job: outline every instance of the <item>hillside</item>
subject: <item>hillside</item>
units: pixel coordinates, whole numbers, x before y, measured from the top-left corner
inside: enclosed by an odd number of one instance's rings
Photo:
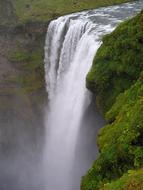
[[[106,6],[127,2],[130,0],[101,0],[89,0],[91,1],[85,0],[53,0],[38,0],[40,1],[34,0],[24,0],[26,1],[20,0],[13,0],[12,3],[17,17],[19,22],[26,22],[30,20],[33,21],[48,21],[56,17],[63,15],[68,14],[72,12],[76,12],[87,9],[91,9],[103,6]]]
[[[102,112],[104,112],[108,125],[101,129],[98,138],[98,144],[100,152],[100,156],[95,162],[85,177],[83,177],[81,187],[82,190],[132,190],[138,190],[143,189],[143,111],[143,39],[143,12],[142,12],[134,18],[123,23],[111,34],[104,37],[102,46],[99,49],[95,57],[93,65],[87,77],[87,87],[95,93],[98,106]]]
[[[49,22],[59,16],[73,12],[121,3],[127,2],[130,0],[33,0],[0,0],[0,152],[3,160],[9,159],[12,164],[16,159],[10,156],[18,152],[18,156],[21,155],[20,159],[24,160],[21,156],[28,157],[32,163],[34,158],[37,158],[36,153],[42,153],[45,134],[45,130],[43,122],[43,108],[47,99],[47,95],[45,91],[44,66],[43,62],[44,58],[44,52],[45,38]],[[143,110],[143,55],[143,37],[143,12],[135,18],[120,25],[116,31],[104,38],[104,42],[97,54],[94,61],[93,67],[87,78],[87,87],[96,94],[96,101],[99,108],[104,113],[108,123],[106,127],[102,129],[99,135],[98,142],[99,148],[101,153],[99,158],[94,164],[88,173],[83,179],[81,187],[82,190],[94,190],[98,189],[109,190],[137,190],[142,189],[143,183],[143,171],[142,167],[143,153],[142,147],[143,143],[142,139],[143,135],[143,118],[142,120]]]
[[[100,1],[98,0],[90,1],[84,0],[85,1],[78,0],[80,1],[67,0],[66,3],[62,0],[38,0],[0,0],[0,64],[0,110],[1,130],[4,134],[0,142],[2,150],[10,144],[15,144],[15,140],[10,136],[9,138],[9,129],[11,125],[15,135],[15,139],[17,139],[16,135],[18,130],[17,131],[18,122],[24,132],[27,127],[29,131],[26,132],[30,139],[32,139],[31,135],[34,136],[38,135],[39,131],[39,122],[42,122],[41,112],[45,97],[46,97],[44,79],[44,68],[43,64],[44,56],[44,49],[45,37],[49,21],[61,15],[85,9],[94,8],[102,6],[125,2],[128,0],[109,0],[111,1],[104,0]],[[34,124],[36,130],[33,131],[37,134],[32,133]],[[4,137],[8,135],[8,140]]]

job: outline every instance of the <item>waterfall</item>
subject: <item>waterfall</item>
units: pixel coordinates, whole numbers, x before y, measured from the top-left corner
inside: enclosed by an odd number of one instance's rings
[[[102,37],[114,30],[118,23],[136,14],[141,8],[141,3],[127,3],[127,4],[94,10],[77,13],[61,17],[51,22],[48,28],[45,47],[45,74],[46,88],[48,95],[48,105],[46,109],[45,119],[46,133],[46,140],[44,160],[45,164],[46,172],[45,176],[47,185],[47,190],[55,190],[59,188],[62,190],[73,190],[69,184],[72,178],[71,174],[73,170],[75,157],[75,152],[78,139],[80,135],[80,128],[82,125],[85,114],[91,102],[91,93],[85,88],[85,78],[92,64],[95,55],[102,42]]]

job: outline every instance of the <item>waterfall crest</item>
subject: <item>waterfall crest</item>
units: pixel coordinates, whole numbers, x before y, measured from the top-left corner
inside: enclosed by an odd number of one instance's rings
[[[59,186],[61,190],[73,190],[70,185],[71,175],[74,163],[76,146],[79,136],[79,130],[82,124],[83,118],[84,115],[91,102],[91,93],[85,88],[85,78],[92,64],[95,55],[102,42],[102,37],[114,30],[118,23],[134,15],[141,9],[140,2],[138,3],[128,3],[123,5],[82,12],[61,17],[51,22],[48,28],[45,47],[45,71],[46,89],[48,93],[48,104],[45,119],[45,124],[47,133],[47,137],[45,149],[45,162],[47,186],[47,190],[56,190]]]

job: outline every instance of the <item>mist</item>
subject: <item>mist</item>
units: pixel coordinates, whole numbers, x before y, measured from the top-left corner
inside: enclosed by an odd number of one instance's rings
[[[85,175],[91,165],[98,155],[98,148],[96,144],[97,135],[101,127],[106,123],[100,109],[96,107],[95,99],[86,87],[86,76],[91,67],[95,55],[102,42],[102,37],[107,34],[111,33],[121,22],[137,14],[143,6],[142,2],[128,3],[121,5],[80,12],[69,15],[63,16],[51,22],[48,27],[47,35],[45,37],[45,47],[40,48],[45,50],[45,60],[43,57],[43,71],[38,64],[32,80],[36,76],[36,85],[40,77],[42,84],[33,93],[32,88],[27,81],[30,77],[25,70],[24,77],[24,83],[20,83],[22,73],[19,68],[19,64],[11,62],[5,59],[5,51],[0,57],[0,86],[0,144],[0,190],[80,190],[80,185],[81,177]],[[7,51],[12,47],[13,49],[16,40],[23,43],[25,48],[29,48],[28,50],[33,53],[34,45],[36,47],[41,34],[35,34],[21,35],[19,30],[19,37],[15,36],[15,30],[12,35],[8,35],[0,36],[0,49]],[[28,92],[25,94],[25,87]]]

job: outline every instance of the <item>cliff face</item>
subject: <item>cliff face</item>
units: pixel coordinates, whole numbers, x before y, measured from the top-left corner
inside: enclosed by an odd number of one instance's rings
[[[4,155],[11,154],[11,151],[15,151],[20,148],[22,150],[27,151],[26,146],[32,146],[36,150],[40,144],[39,139],[42,143],[42,139],[39,137],[43,138],[44,131],[43,122],[43,106],[46,95],[44,87],[44,77],[43,54],[45,36],[47,28],[47,24],[39,23],[33,23],[22,25],[17,25],[15,19],[11,19],[13,20],[9,20],[10,24],[6,22],[1,23],[0,28],[0,135],[0,152]],[[13,7],[9,6],[9,2],[8,1],[8,9]],[[10,14],[13,11],[9,11]],[[3,20],[3,14],[1,18]]]
[[[65,1],[41,0],[0,0],[0,153],[2,156],[0,159],[0,168],[3,168],[3,159],[7,169],[8,168],[6,160],[11,164],[15,158],[15,156],[12,161],[11,155],[16,155],[20,150],[21,160],[23,160],[23,155],[27,154],[33,162],[33,157],[32,152],[38,150],[39,155],[42,150],[41,145],[43,142],[44,137],[43,116],[42,111],[46,95],[44,85],[44,68],[43,64],[44,52],[44,44],[47,27],[50,20],[56,18],[57,16],[76,11],[103,6],[111,5],[115,3],[120,3],[128,1],[126,0],[115,0],[91,1],[87,0],[83,1],[73,1],[69,0],[65,5]],[[2,186],[1,179],[3,182],[3,173],[0,176],[0,189],[4,189]],[[6,184],[8,184],[7,180],[11,178],[11,176],[8,178],[6,173]],[[7,171],[9,176],[11,173]]]
[[[17,141],[19,134],[17,134],[21,125],[21,131],[27,135],[29,140],[36,137],[40,130],[42,131],[45,129],[39,129],[42,124],[42,112],[41,112],[45,95],[46,97],[44,86],[44,68],[43,64],[44,52],[44,43],[48,22],[52,19],[60,15],[75,11],[102,6],[109,5],[116,3],[126,2],[128,0],[105,1],[107,0],[99,1],[83,1],[73,1],[69,0],[65,5],[65,1],[41,0],[40,1],[34,0],[33,1],[29,0],[24,1],[22,0],[0,0],[0,112],[1,124],[0,131],[2,131],[0,140],[1,148],[5,150],[6,146],[19,144]],[[9,131],[10,127],[13,133]],[[13,134],[15,134],[15,138],[13,138]]]
[[[12,1],[10,0],[0,0],[0,22],[1,24],[5,24],[14,23],[16,20],[16,16],[13,8]]]
[[[97,53],[92,68],[87,77],[87,86],[91,91],[95,92],[96,97],[96,101],[101,110],[104,112],[108,125],[101,129],[98,138],[98,143],[100,152],[100,156],[95,162],[85,177],[83,177],[81,186],[82,190],[100,189],[109,190],[132,190],[143,189],[143,176],[142,172],[143,162],[143,92],[143,20],[143,11],[138,16],[122,24],[111,34],[104,37],[103,44]]]

